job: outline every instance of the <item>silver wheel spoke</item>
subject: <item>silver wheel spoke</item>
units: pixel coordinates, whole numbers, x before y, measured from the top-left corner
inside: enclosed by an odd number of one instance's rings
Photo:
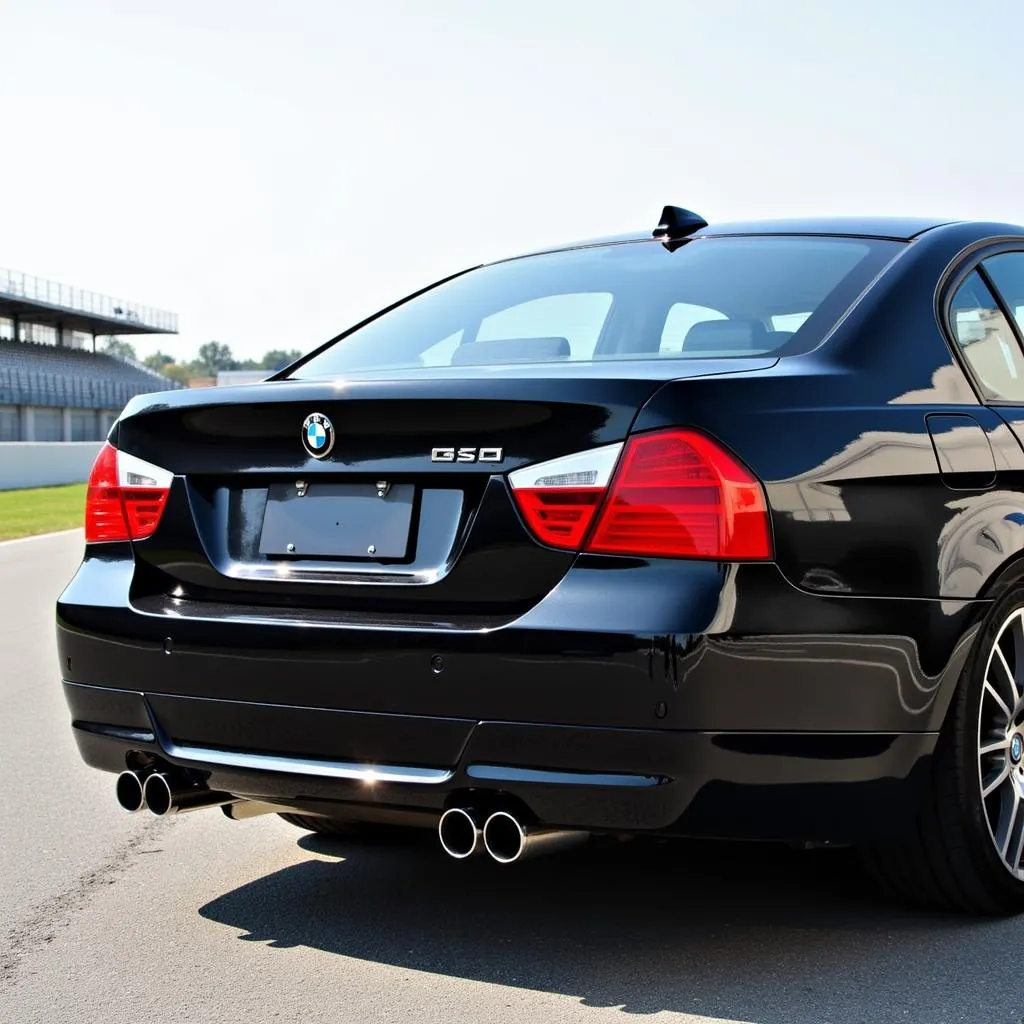
[[[997,643],[995,647],[996,660],[1000,664],[1010,691],[1011,699],[1013,706],[1016,707],[1020,702],[1020,694],[1017,682],[1013,671],[1007,661],[999,645]],[[1007,711],[1009,717],[1010,713]]]
[[[984,689],[993,700],[995,700],[1008,722],[1012,718],[1012,712],[1003,699],[990,683],[987,680],[984,685]]]
[[[1009,777],[1009,766],[1003,765],[1001,769],[989,782],[985,783],[982,792],[983,798],[987,798],[993,792]]]
[[[1006,751],[1009,746],[1009,740],[1004,737],[985,745],[980,748],[979,753],[982,757],[988,756],[1001,751]]]

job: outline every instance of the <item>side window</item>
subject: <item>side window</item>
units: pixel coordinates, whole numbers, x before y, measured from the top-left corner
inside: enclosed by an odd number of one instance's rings
[[[476,340],[483,341],[553,337],[565,338],[570,344],[571,358],[575,360],[592,358],[613,299],[612,294],[605,292],[585,292],[549,295],[503,309],[483,319]]]
[[[952,300],[950,314],[951,326],[961,351],[977,377],[987,397],[996,400],[1024,401],[1024,358],[1012,327],[1003,314],[991,292],[977,272],[973,272],[965,279]]]
[[[1004,301],[1005,307],[1011,311],[1019,327],[1024,331],[1024,252],[1010,252],[997,255],[984,261],[983,266],[990,277],[996,290]]]

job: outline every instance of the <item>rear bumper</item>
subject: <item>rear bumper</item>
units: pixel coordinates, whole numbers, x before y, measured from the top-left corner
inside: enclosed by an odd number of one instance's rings
[[[372,818],[419,815],[427,825],[447,806],[501,792],[547,824],[596,830],[789,839],[855,839],[867,833],[892,830],[910,814],[936,740],[936,733],[871,734],[704,733],[649,729],[622,729],[365,714],[158,696],[64,682],[78,748],[87,764],[104,771],[119,772],[143,753],[195,775],[211,789],[300,810]],[[309,750],[313,736],[335,735],[340,749],[373,749],[372,735],[401,736],[412,763],[315,757],[278,751]],[[422,763],[425,753],[449,750],[441,764]],[[222,743],[232,720],[234,746]],[[188,740],[190,730],[204,735],[203,741]]]
[[[58,646],[74,733],[84,760],[101,770],[120,771],[140,752],[195,773],[213,789],[305,810],[370,818],[390,814],[432,818],[455,802],[500,791],[547,824],[610,831],[650,830],[673,834],[845,840],[898,829],[912,812],[956,680],[985,604],[816,597],[792,588],[771,565],[731,567],[581,559],[545,600],[510,624],[472,629],[442,622],[408,627],[345,616],[304,620],[241,607],[153,602],[131,596],[131,560],[88,558],[58,604]]]

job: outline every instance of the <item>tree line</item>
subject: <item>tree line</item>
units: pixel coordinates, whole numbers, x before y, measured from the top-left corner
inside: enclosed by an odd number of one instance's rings
[[[242,360],[235,358],[229,345],[212,341],[199,347],[196,358],[180,362],[172,356],[159,350],[141,360],[143,364],[170,379],[186,384],[192,379],[216,377],[218,372],[233,370],[265,370],[269,373],[279,370],[298,359],[302,353],[297,350],[271,349],[260,360],[248,359]],[[107,354],[139,362],[134,346],[121,338],[110,338],[103,349]]]

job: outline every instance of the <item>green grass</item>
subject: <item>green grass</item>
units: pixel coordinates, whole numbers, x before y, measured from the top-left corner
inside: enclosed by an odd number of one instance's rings
[[[0,491],[0,541],[79,527],[83,525],[86,484],[70,485],[10,491]]]

